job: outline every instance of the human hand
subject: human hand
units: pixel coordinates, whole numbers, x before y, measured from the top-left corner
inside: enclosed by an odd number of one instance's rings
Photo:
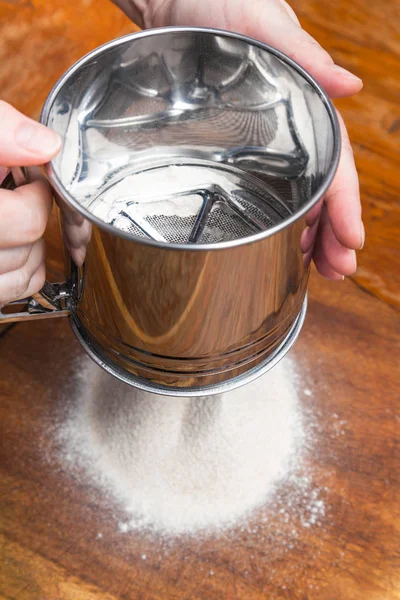
[[[21,176],[15,177],[18,187],[13,191],[0,189],[0,307],[8,302],[30,296],[43,286],[45,278],[45,270],[44,259],[45,251],[42,237],[51,211],[52,199],[52,192],[49,185],[38,169],[30,169],[30,183],[26,183]],[[50,161],[58,152],[62,142],[56,133],[23,115],[7,103],[0,101],[0,166],[0,182],[5,178],[9,167],[38,165]]]
[[[306,32],[302,29],[294,12],[284,0],[253,0],[246,2],[238,0],[114,0],[128,15],[137,20],[139,15],[139,24],[146,28],[175,25],[180,26],[200,26],[231,30],[260,40],[280,50],[295,60],[314,76],[332,98],[353,95],[362,88],[361,80],[335,64],[329,54]],[[361,249],[364,243],[364,229],[361,219],[361,209],[358,179],[351,146],[344,123],[339,114],[342,137],[342,153],[337,173],[324,199],[310,214],[308,225],[312,231],[305,235],[302,241],[302,249],[306,254],[311,249],[306,247],[310,240],[316,240],[313,250],[313,258],[317,268],[322,275],[334,281],[354,273],[356,269],[356,250]],[[315,238],[315,228],[319,229]]]

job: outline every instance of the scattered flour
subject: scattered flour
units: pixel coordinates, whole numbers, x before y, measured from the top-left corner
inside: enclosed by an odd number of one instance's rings
[[[129,387],[115,380],[92,363],[85,367],[81,395],[75,401],[61,430],[64,461],[85,469],[94,483],[106,491],[125,515],[118,528],[123,533],[140,528],[173,535],[231,527],[252,511],[268,502],[279,502],[279,484],[289,481],[297,490],[291,501],[306,504],[300,523],[306,527],[313,525],[325,514],[325,506],[318,490],[313,490],[307,477],[296,478],[296,471],[301,463],[307,440],[304,417],[294,383],[292,360],[287,357],[261,379],[225,395],[196,398],[172,398],[149,394]],[[288,506],[280,504],[283,524],[289,522],[290,501]]]

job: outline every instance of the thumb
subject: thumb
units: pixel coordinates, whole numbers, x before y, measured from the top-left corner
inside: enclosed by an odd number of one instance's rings
[[[0,165],[4,165],[8,167],[24,165],[24,166],[37,165],[48,162],[57,154],[61,146],[61,140],[55,132],[18,112],[14,107],[0,100]]]

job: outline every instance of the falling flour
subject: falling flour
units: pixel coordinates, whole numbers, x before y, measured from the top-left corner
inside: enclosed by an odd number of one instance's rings
[[[224,395],[195,398],[175,398],[159,396],[133,389],[117,381],[91,363],[85,369],[80,397],[76,399],[61,433],[65,454],[72,463],[84,468],[94,482],[108,492],[126,516],[120,526],[121,532],[144,527],[174,535],[208,529],[213,530],[229,527],[271,498],[277,487],[299,463],[305,440],[304,421],[292,376],[293,369],[290,359],[286,358],[261,379]]]

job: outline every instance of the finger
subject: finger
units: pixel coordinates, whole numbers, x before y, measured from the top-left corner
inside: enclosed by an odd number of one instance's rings
[[[318,234],[321,253],[334,271],[342,275],[347,276],[354,274],[357,268],[357,261],[355,251],[344,247],[337,239],[332,229],[328,216],[326,207],[324,207],[323,211],[322,211]]]
[[[321,231],[319,228],[313,252],[313,259],[316,267],[319,273],[324,277],[331,280],[343,280],[344,276],[333,269],[329,263],[322,242],[322,238]]]
[[[29,284],[23,295],[17,299],[23,298],[27,298],[40,291],[43,286],[44,286],[46,277],[46,270],[45,265],[43,262],[42,264],[34,274],[33,274]]]
[[[0,164],[5,166],[32,165],[37,165],[50,161],[58,152],[61,146],[61,141],[58,135],[53,131],[46,127],[23,115],[10,105],[0,100]]]
[[[313,257],[313,252],[314,248],[311,248],[310,250],[306,252],[303,256],[303,264],[305,269],[307,269],[309,266]]]
[[[58,203],[61,209],[63,216],[63,222],[71,226],[80,227],[84,223],[85,219],[83,215],[70,207],[57,195],[59,201]]]
[[[283,2],[277,3],[268,3],[260,0],[261,15],[254,14],[255,37],[269,44],[282,51],[304,67],[307,71],[313,75],[331,97],[341,97],[351,95],[358,92],[362,87],[362,82],[358,77],[334,63],[331,57],[312,36],[299,26],[298,21],[293,18],[288,10],[282,7]],[[273,22],[273,27],[269,26]]]
[[[328,262],[325,256],[317,244],[313,256],[314,262],[316,267],[318,271],[324,278],[335,281],[340,281],[344,279],[344,276],[334,271]]]
[[[0,250],[0,275],[16,270],[20,268],[25,264],[32,249],[32,245],[27,245],[13,248],[8,248]]]
[[[71,225],[63,221],[63,240],[76,265],[81,266],[85,260],[87,247],[91,239],[92,227],[89,221],[85,220],[79,225]]]
[[[5,190],[0,190],[0,248],[16,247],[32,243],[43,236],[51,210],[52,200],[52,194],[50,186],[45,181],[38,181],[22,186],[13,191]]]
[[[319,219],[323,204],[323,199],[321,199],[321,200],[317,202],[307,214],[305,218],[306,222],[306,224],[310,227],[316,223]]]
[[[341,155],[337,172],[333,181],[325,197],[326,204],[330,221],[334,234],[342,245],[351,249],[361,249],[364,243],[364,230],[361,218],[361,207],[359,185],[358,177],[351,145],[349,139],[342,117],[338,114],[340,124],[342,140],[342,146]]]
[[[89,221],[85,220],[81,225],[73,225],[63,224],[64,233],[66,237],[68,242],[68,246],[77,249],[83,246],[87,246],[90,242],[92,229]]]
[[[92,231],[92,227],[89,221],[79,213],[73,210],[67,205],[63,199],[58,196],[58,204],[62,212],[62,231],[64,243],[70,254],[73,260],[78,267],[83,265],[86,257],[86,250],[91,238]]]
[[[303,254],[307,254],[312,248],[315,242],[316,237],[318,228],[318,220],[314,224],[305,228],[302,234],[300,242],[300,247]]]
[[[32,247],[26,263],[19,269],[0,275],[0,305],[30,295],[30,289],[33,276],[34,276],[44,263],[45,253],[45,245],[43,240],[38,240]]]

